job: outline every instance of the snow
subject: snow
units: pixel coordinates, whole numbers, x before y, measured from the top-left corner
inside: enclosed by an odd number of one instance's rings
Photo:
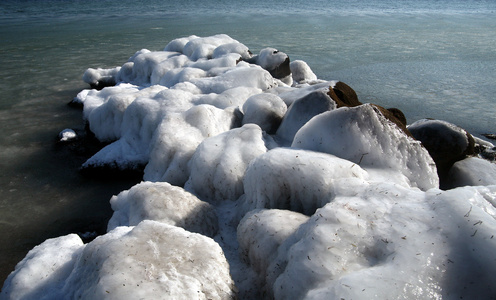
[[[496,185],[496,163],[475,157],[470,157],[463,160],[456,162],[450,170],[448,175],[452,187],[473,186],[477,186]]]
[[[47,240],[31,250],[22,261],[17,264],[16,270],[9,275],[3,286],[0,296],[1,299],[41,299],[45,295],[52,295],[62,288],[66,279],[70,274],[76,261],[77,257],[81,252],[84,246],[82,241],[77,234],[71,234],[69,235]]]
[[[59,141],[64,142],[66,142],[74,139],[77,138],[77,135],[75,131],[71,129],[63,129],[59,134]]]
[[[439,183],[434,162],[425,148],[421,146],[420,142],[414,140],[406,135],[395,125],[387,120],[369,103],[352,108],[344,107],[339,109],[323,113],[313,118],[298,131],[291,146],[300,148],[332,154],[355,163],[366,169],[378,170],[389,173],[398,173],[395,175],[388,173],[387,177],[394,178],[412,187],[417,187],[423,190],[438,187]]]
[[[243,126],[204,140],[198,147],[190,161],[190,167],[191,173],[189,178],[184,187],[206,201],[214,203],[225,200],[235,200],[243,194],[243,178],[246,169],[249,163],[258,156],[266,152],[265,144],[260,127],[254,124],[247,124]]]
[[[318,79],[306,62],[305,62],[301,60],[295,60],[290,63],[290,67],[292,74],[293,81],[302,84],[300,83],[305,83],[315,81]]]
[[[287,107],[283,100],[277,95],[266,93],[260,93],[252,96],[246,100],[242,107],[242,110],[244,114],[242,122],[245,124],[251,123],[259,125],[263,131],[273,134],[279,126],[282,119],[287,111]]]
[[[108,224],[108,232],[85,244],[74,234],[48,240],[32,249],[5,281],[0,299],[50,299],[73,298],[100,299],[146,298],[257,299],[456,299],[495,298],[496,294],[492,279],[496,266],[493,253],[496,249],[496,164],[480,157],[470,157],[455,163],[449,172],[450,190],[440,190],[436,166],[427,149],[388,120],[371,104],[338,108],[327,93],[337,82],[318,79],[305,62],[297,60],[288,63],[291,74],[284,78],[274,78],[271,74],[289,61],[288,55],[273,48],[263,48],[256,57],[240,42],[222,34],[208,37],[191,36],[171,40],[162,51],[139,50],[122,66],[109,69],[89,69],[83,76],[85,81],[100,89],[84,89],[73,101],[83,105],[83,118],[97,139],[108,144],[84,163],[83,168],[103,167],[144,170],[144,181],[110,199],[113,215]],[[488,149],[495,146],[476,138],[475,143]],[[72,131],[63,131],[59,138],[72,138]]]
[[[284,116],[280,126],[277,132],[277,136],[284,142],[290,145],[297,131],[311,119],[315,116],[334,109],[337,107],[335,102],[327,95],[325,90],[316,90],[292,102],[287,112]]]
[[[315,214],[278,248],[278,256],[269,267],[267,285],[271,286],[276,299],[333,299],[337,298],[352,299],[462,299],[484,298],[494,296],[496,291],[491,279],[496,263],[491,253],[496,245],[495,235],[494,207],[490,207],[491,215],[479,208],[487,204],[483,196],[475,189],[444,192],[434,189],[426,193],[398,186],[379,184],[349,185],[354,195],[339,195]],[[493,197],[496,189],[493,185],[491,192]]]
[[[114,212],[108,223],[108,232],[120,226],[135,226],[144,220],[151,220],[183,228],[189,231],[199,233],[211,237],[215,236],[218,230],[218,222],[216,212],[212,206],[180,188],[165,182],[143,182],[134,186],[129,190],[124,191],[110,199],[110,203]]]
[[[256,158],[249,166],[244,177],[244,189],[245,193],[239,201],[242,214],[254,209],[272,208],[277,209],[286,209],[312,216],[316,209],[322,207],[332,196],[335,183],[344,178],[366,179],[369,174],[356,164],[329,154],[310,151],[285,148],[276,148]]]

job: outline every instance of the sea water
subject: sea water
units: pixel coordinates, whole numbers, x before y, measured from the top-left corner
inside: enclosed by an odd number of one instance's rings
[[[135,182],[108,181],[104,182],[81,177],[76,169],[86,158],[65,152],[54,146],[58,132],[67,127],[79,128],[83,126],[81,112],[66,105],[80,90],[87,87],[80,78],[87,67],[113,67],[121,65],[139,49],[160,50],[173,38],[195,34],[201,36],[225,33],[245,44],[255,53],[265,47],[273,47],[288,54],[292,60],[300,59],[307,62],[320,79],[341,80],[355,89],[361,101],[399,108],[404,112],[409,123],[425,117],[445,120],[461,126],[476,136],[496,132],[496,1],[427,0],[415,1],[362,0],[348,1],[240,1],[234,0],[192,1],[149,0],[137,1],[90,1],[63,0],[15,1],[3,0],[0,4],[0,223],[0,282],[30,248],[48,238],[72,232],[101,229],[112,213],[107,202],[111,196]]]

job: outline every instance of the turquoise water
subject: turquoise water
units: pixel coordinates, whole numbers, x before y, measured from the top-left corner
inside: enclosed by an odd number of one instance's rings
[[[80,78],[87,67],[112,67],[121,65],[139,49],[160,50],[173,38],[195,34],[201,36],[225,33],[245,44],[255,53],[266,46],[274,47],[288,54],[292,60],[304,59],[321,79],[340,80],[354,88],[363,102],[371,102],[403,110],[409,122],[426,117],[447,120],[465,128],[475,135],[496,132],[496,1],[366,1],[255,1],[160,1],[74,1],[62,0],[14,1],[2,0],[0,6],[0,196],[0,240],[11,242],[0,245],[0,280],[4,278],[26,251],[46,238],[104,224],[109,216],[108,198],[133,183],[102,183],[82,178],[76,168],[84,159],[60,151],[53,146],[58,132],[67,127],[82,127],[81,112],[65,106],[78,91],[87,87]]]

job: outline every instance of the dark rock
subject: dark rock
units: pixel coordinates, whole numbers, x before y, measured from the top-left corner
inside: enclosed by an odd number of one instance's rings
[[[287,57],[284,62],[277,66],[273,69],[267,70],[274,78],[278,79],[282,79],[290,75],[291,74],[290,65],[290,61],[289,57]]]
[[[405,116],[402,111],[396,108],[388,108],[387,110],[392,113],[395,118],[402,124],[406,127],[407,125],[407,121]]]
[[[496,140],[496,134],[482,134],[483,136],[489,139],[493,139]]]
[[[363,104],[358,100],[356,92],[350,87],[346,84],[340,81],[338,81],[333,87],[329,88],[328,94],[336,103],[338,108],[343,107],[355,107]],[[409,136],[412,136],[406,127],[407,122],[405,116],[400,110],[396,108],[392,108],[386,109],[380,106],[374,104],[373,106],[381,112],[383,116],[398,126],[403,132]]]
[[[99,81],[95,83],[91,83],[89,84],[92,89],[101,90],[106,87],[116,86],[116,82],[114,78],[106,80]]]
[[[390,121],[395,124],[407,135],[411,137],[412,137],[412,135],[409,131],[406,126],[406,119],[403,113],[398,109],[394,108],[386,109],[380,106],[373,104],[372,104],[375,108],[379,110],[384,117]]]
[[[290,62],[289,56],[282,52],[277,51],[276,49],[270,48],[265,49],[261,50],[260,54],[256,56],[252,56],[252,57],[248,59],[243,60],[251,64],[256,64],[260,66],[269,72],[274,78],[278,79],[282,79],[286,78],[291,75]],[[286,58],[281,63],[277,65],[273,65],[274,60],[266,60],[265,58],[274,55],[279,55]]]
[[[114,180],[118,179],[135,180],[137,181],[143,179],[145,165],[126,166],[125,168],[116,164],[109,163],[104,165],[84,165],[80,168],[80,172],[83,176],[94,179],[105,180],[110,179]]]
[[[476,143],[474,150],[476,155],[480,156],[479,157],[493,162],[496,161],[496,147],[489,147],[485,145],[479,144]]]
[[[435,162],[438,170],[438,174],[440,178],[440,184],[442,189],[446,181],[447,175],[449,170],[455,162],[463,159],[475,153],[474,148],[475,142],[472,136],[465,130],[453,124],[444,121],[424,119],[411,124],[408,129],[415,139],[420,140]]]
[[[350,87],[346,84],[340,81],[338,81],[334,86],[329,89],[328,95],[337,103],[337,107],[354,107],[362,104],[358,99],[356,92]]]

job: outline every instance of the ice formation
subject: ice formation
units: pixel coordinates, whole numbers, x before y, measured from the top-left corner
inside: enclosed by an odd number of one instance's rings
[[[389,121],[372,104],[339,108],[328,93],[338,82],[319,80],[304,61],[291,61],[286,54],[273,48],[262,49],[254,56],[246,46],[225,34],[206,37],[190,36],[173,40],[161,51],[140,50],[121,66],[109,69],[88,69],[82,79],[96,89],[82,90],[73,101],[83,106],[83,117],[98,140],[109,143],[86,162],[82,168],[138,169],[144,172],[144,181],[112,198],[110,202],[114,213],[108,225],[108,232],[85,245],[76,234],[48,240],[31,250],[4,283],[0,299],[54,299],[75,298],[98,299],[147,298],[254,299],[386,299],[495,298],[496,292],[492,280],[496,265],[493,253],[496,249],[496,168],[494,163],[474,156],[456,162],[449,173],[452,190],[441,191],[434,161],[422,145]],[[491,143],[484,142],[486,149],[495,148]]]

